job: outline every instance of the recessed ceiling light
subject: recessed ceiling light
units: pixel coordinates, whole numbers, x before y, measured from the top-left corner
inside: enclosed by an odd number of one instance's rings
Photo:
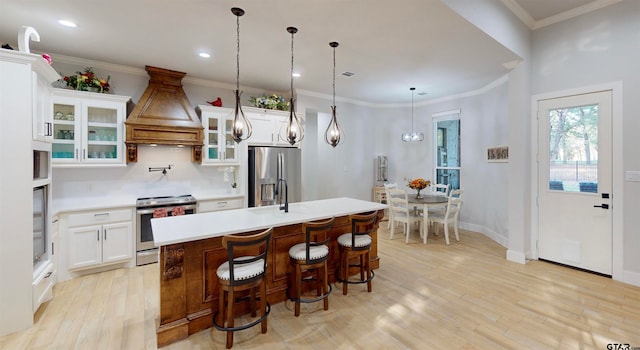
[[[351,77],[356,74],[351,72],[346,71],[340,74],[347,77]]]
[[[212,56],[209,53],[205,52],[200,52],[198,55],[201,57],[205,58],[209,58]]]
[[[63,20],[59,20],[58,23],[64,26],[73,28],[77,27],[76,23],[72,22],[73,21]]]
[[[301,74],[299,73],[292,73],[292,76],[297,78],[301,76]]]

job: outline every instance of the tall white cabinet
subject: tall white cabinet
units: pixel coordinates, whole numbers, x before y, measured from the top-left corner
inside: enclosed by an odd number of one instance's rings
[[[38,186],[48,186],[50,194],[50,178],[34,180],[34,149],[43,151],[49,162],[51,146],[49,142],[51,137],[51,128],[48,110],[50,103],[50,83],[60,78],[56,72],[43,58],[38,55],[0,49],[0,136],[0,163],[4,169],[0,173],[0,225],[0,317],[0,336],[27,328],[33,324],[34,292],[34,283],[45,278],[47,271],[34,271],[33,250],[34,213],[33,196],[34,188]],[[46,234],[51,242],[51,227],[47,227]],[[49,270],[54,259],[49,250],[49,259]],[[50,214],[47,212],[47,226],[51,226]]]

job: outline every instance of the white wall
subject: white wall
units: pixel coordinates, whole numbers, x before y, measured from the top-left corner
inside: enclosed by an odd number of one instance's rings
[[[637,67],[640,60],[640,1],[629,0],[562,22],[536,30],[533,35],[532,94],[539,94],[619,81],[623,82],[622,153],[623,170],[640,170],[640,158],[637,153],[640,148],[640,140],[636,133],[640,131],[640,107],[637,102],[640,91],[640,71]],[[640,284],[640,255],[638,251],[640,244],[640,215],[640,200],[640,182],[624,182],[620,172],[619,178],[613,180],[623,182],[621,191],[611,196],[623,195],[622,229],[623,233],[623,265],[625,281]]]
[[[506,79],[500,79],[494,87],[461,97],[450,98],[443,102],[414,105],[414,129],[425,134],[425,142],[410,143],[402,142],[400,134],[411,129],[411,105],[373,108],[349,103],[338,103],[338,117],[345,133],[344,142],[333,149],[324,142],[323,134],[330,117],[329,110],[330,101],[319,98],[298,97],[308,109],[327,110],[318,113],[318,135],[317,154],[307,156],[316,158],[317,183],[309,184],[317,186],[318,198],[330,198],[339,195],[371,200],[375,171],[374,163],[376,155],[383,154],[388,157],[388,180],[406,188],[406,179],[418,177],[433,179],[432,148],[433,144],[432,115],[439,112],[461,108],[461,155],[462,163],[461,186],[464,190],[464,208],[461,213],[461,220],[466,228],[483,233],[506,247],[508,238],[507,221],[507,194],[504,188],[507,182],[507,163],[487,163],[485,153],[487,147],[508,144],[508,84]]]

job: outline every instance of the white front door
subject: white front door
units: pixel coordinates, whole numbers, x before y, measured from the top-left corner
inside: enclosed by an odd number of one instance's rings
[[[611,91],[597,92],[538,101],[538,161],[538,203],[539,223],[538,254],[539,258],[608,275],[612,275],[612,210],[611,206],[612,170],[611,120],[612,116]]]

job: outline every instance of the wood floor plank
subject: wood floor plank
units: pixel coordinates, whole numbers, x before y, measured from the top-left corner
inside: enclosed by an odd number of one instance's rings
[[[608,343],[626,343],[640,347],[640,288],[588,273],[539,261],[531,261],[524,265],[505,261],[505,249],[481,234],[461,230],[461,241],[445,246],[443,235],[429,235],[428,244],[423,245],[416,231],[412,232],[408,245],[401,234],[389,241],[386,225],[381,225],[378,242],[381,265],[373,282],[373,293],[367,293],[365,286],[351,285],[347,297],[340,293],[341,285],[337,284],[330,298],[330,310],[324,311],[321,303],[302,305],[300,318],[294,316],[291,301],[272,305],[268,334],[261,334],[259,327],[235,333],[234,347],[246,349],[460,349],[605,349]],[[114,270],[59,283],[54,288],[54,299],[44,304],[38,312],[34,326],[24,331],[0,337],[0,349],[155,349],[159,294],[158,265],[153,264],[134,268]],[[225,334],[210,328],[162,349],[225,349]]]

